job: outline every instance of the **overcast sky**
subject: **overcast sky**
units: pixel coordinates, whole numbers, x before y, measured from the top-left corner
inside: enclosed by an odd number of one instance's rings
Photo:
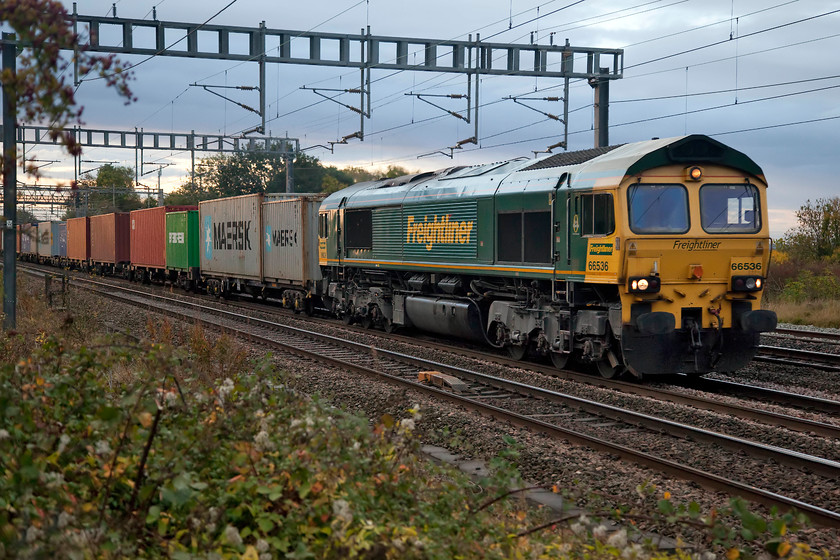
[[[703,132],[746,153],[762,167],[770,184],[769,200],[772,235],[779,236],[796,223],[792,212],[810,199],[840,195],[840,181],[831,173],[840,159],[840,10],[840,0],[463,0],[408,2],[389,0],[330,0],[310,2],[269,2],[262,0],[206,0],[202,2],[118,0],[117,16],[150,19],[155,5],[158,20],[257,27],[264,19],[267,28],[356,34],[369,24],[372,35],[465,40],[470,33],[508,43],[553,42],[625,50],[623,78],[610,83],[610,144]],[[336,146],[334,154],[320,147],[307,151],[329,165],[383,167],[394,164],[424,170],[528,156],[562,139],[562,125],[503,97],[562,95],[562,80],[545,78],[484,77],[480,88],[479,147],[467,145],[450,159],[440,154],[417,159],[419,155],[443,149],[473,135],[474,127],[404,93],[466,94],[466,78],[455,74],[372,70],[372,116],[365,124],[365,141]],[[76,94],[85,107],[84,124],[90,128],[235,134],[260,124],[258,116],[190,84],[258,86],[258,64],[157,57],[137,67],[132,87],[139,101],[127,107],[98,81],[84,81]],[[300,87],[351,88],[359,86],[359,70],[284,64],[267,67],[267,133],[298,138],[302,148],[332,142],[359,130],[359,116]],[[579,80],[570,89],[569,150],[593,147],[593,90]],[[172,164],[162,171],[162,183],[171,189],[189,175],[189,155],[164,151],[146,154],[144,160]],[[132,150],[87,149],[83,159],[135,166]],[[50,178],[72,178],[72,162],[40,148],[37,156],[62,161],[43,168]],[[112,16],[112,1],[78,0],[78,14]],[[257,92],[217,90],[251,107],[259,107]],[[561,103],[532,102],[536,109],[562,115]],[[466,102],[434,100],[452,110],[463,113]],[[345,94],[341,102],[358,105],[358,95]],[[148,185],[156,182],[152,172],[141,179]],[[124,56],[124,61],[138,63],[142,57]]]

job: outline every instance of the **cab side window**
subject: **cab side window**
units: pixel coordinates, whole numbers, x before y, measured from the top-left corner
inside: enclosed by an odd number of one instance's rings
[[[372,212],[369,208],[362,210],[349,210],[345,211],[345,241],[347,249],[372,249],[372,244],[373,231],[372,224]]]
[[[591,236],[608,235],[614,233],[615,229],[614,206],[612,193],[603,193],[603,194],[581,195],[581,235],[586,236]]]

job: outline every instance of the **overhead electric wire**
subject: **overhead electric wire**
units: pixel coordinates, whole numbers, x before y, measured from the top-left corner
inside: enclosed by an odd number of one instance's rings
[[[722,90],[718,90],[692,93],[688,94],[680,94],[642,98],[622,100],[611,100],[609,104],[655,101],[700,96],[713,95],[751,90],[802,84],[810,82],[827,80],[840,78],[840,74],[816,78],[801,79],[793,81],[782,82],[752,86],[741,86],[737,88],[730,88]]]
[[[659,57],[625,67],[626,70],[672,58],[727,43],[734,40],[740,40],[749,37],[795,25],[823,17],[835,14],[840,13],[840,9],[831,11],[778,25],[741,35],[735,38],[725,39],[667,55]]]

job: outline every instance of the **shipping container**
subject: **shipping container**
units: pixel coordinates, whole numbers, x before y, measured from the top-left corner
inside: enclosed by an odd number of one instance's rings
[[[63,222],[40,222],[38,225],[38,257],[43,261],[53,260],[54,258],[63,257],[62,250],[66,253],[67,243],[67,225]],[[62,236],[64,243],[62,247]]]
[[[112,265],[117,265],[130,262],[130,215],[126,213],[112,213],[90,217],[90,262],[95,263],[104,263]]]
[[[20,226],[20,254],[28,257],[37,254],[37,224],[31,223],[27,223]]]
[[[318,260],[318,213],[321,197],[301,197],[274,201],[266,201],[262,206],[262,215],[263,281],[267,284],[279,284],[306,287],[321,279],[320,268]]]
[[[253,280],[259,282],[262,277],[262,267],[260,235],[262,228],[260,223],[263,194],[256,194],[199,202],[199,221],[201,234],[200,263],[202,274],[207,277],[238,280]]]
[[[66,226],[67,236],[66,255],[67,259],[74,263],[78,263],[87,262],[90,258],[91,251],[90,230],[90,218],[85,217],[67,219]]]
[[[192,269],[198,269],[200,265],[199,252],[200,237],[198,224],[199,224],[198,210],[170,212],[166,214],[166,231],[167,235],[166,254],[167,269],[178,271],[188,271]]]
[[[157,207],[135,210],[130,213],[131,226],[130,237],[130,259],[132,267],[146,269],[158,269],[162,271],[166,268],[167,246],[166,214],[170,212],[196,210],[197,206],[161,206]]]
[[[19,254],[21,253],[21,233],[22,225],[18,224],[16,227],[15,235],[16,247],[16,253]]]
[[[61,258],[65,258],[67,249],[67,225],[65,221],[61,221],[57,222],[52,222],[53,226],[53,240],[52,255]]]

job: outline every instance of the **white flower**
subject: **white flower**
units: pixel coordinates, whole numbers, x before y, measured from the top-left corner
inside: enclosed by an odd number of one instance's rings
[[[34,526],[31,526],[27,529],[25,538],[27,543],[33,543],[40,539],[43,533],[40,529]]]
[[[400,426],[407,431],[412,432],[415,428],[415,423],[414,419],[410,418],[405,418],[407,419],[402,419],[400,422]]]
[[[210,534],[216,533],[215,532],[217,527],[215,523],[211,522],[206,525],[206,531]]]
[[[620,549],[624,548],[627,543],[627,534],[626,529],[622,529],[615,532],[607,539],[607,545]]]
[[[586,526],[578,522],[576,522],[570,525],[570,527],[571,531],[576,535],[581,536],[585,534],[586,528]]]
[[[643,547],[637,543],[633,543],[622,551],[621,558],[625,560],[638,560],[647,557],[643,552]]]
[[[225,530],[224,534],[227,542],[234,546],[240,546],[243,542],[238,530],[235,527],[228,525]]]
[[[59,514],[57,521],[57,526],[59,529],[63,529],[67,527],[71,523],[74,521],[74,517],[70,514],[64,511]]]
[[[605,525],[601,524],[596,527],[592,532],[593,536],[599,540],[603,540],[606,536],[607,532],[607,529]]]
[[[62,434],[59,439],[59,443],[58,450],[57,450],[59,454],[63,453],[67,446],[71,440],[69,436],[66,434]]]
[[[217,391],[221,399],[226,398],[234,389],[234,383],[230,378],[226,378],[223,382],[218,388]]]
[[[45,486],[49,488],[56,488],[61,486],[65,481],[64,477],[62,473],[46,472],[41,475],[41,479]]]
[[[263,539],[258,539],[256,545],[256,550],[261,553],[266,553],[269,549],[269,544]]]
[[[264,451],[273,449],[273,445],[271,441],[267,432],[263,430],[258,433],[254,438],[256,449],[260,451]]]
[[[112,451],[109,442],[106,440],[98,440],[95,445],[95,450],[96,454],[101,455],[109,455]]]
[[[259,560],[272,560],[273,557],[272,554],[268,553],[263,553],[259,555]]]
[[[333,501],[332,506],[333,514],[338,518],[344,522],[347,523],[351,522],[353,517],[351,512],[349,503],[346,500],[340,499]]]
[[[179,399],[178,395],[174,392],[170,391],[171,392],[166,392],[164,396],[165,404],[170,407],[174,406],[178,403]]]
[[[10,436],[9,432],[8,431],[4,429],[0,429],[0,441],[2,441],[9,438]]]

